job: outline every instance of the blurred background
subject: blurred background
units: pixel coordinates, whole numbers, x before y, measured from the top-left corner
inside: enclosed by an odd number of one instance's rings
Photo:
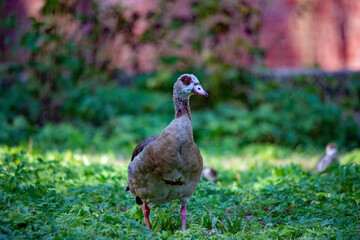
[[[1,14],[0,43],[0,143],[11,146],[23,145],[33,149],[51,149],[98,153],[113,153],[117,156],[128,158],[136,145],[147,136],[157,134],[173,119],[172,86],[179,75],[186,72],[195,74],[209,94],[210,98],[192,97],[191,102],[195,140],[205,154],[226,155],[234,156],[254,152],[269,154],[269,158],[281,158],[294,151],[323,153],[324,146],[329,142],[336,142],[342,152],[353,151],[352,158],[359,158],[360,134],[360,47],[360,2],[349,0],[270,0],[212,1],[118,0],[7,0],[0,3]]]

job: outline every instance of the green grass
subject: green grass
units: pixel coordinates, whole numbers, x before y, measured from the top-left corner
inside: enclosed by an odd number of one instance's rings
[[[0,239],[120,239],[124,238],[145,239],[305,239],[360,239],[359,223],[360,213],[360,162],[358,149],[343,156],[344,161],[341,166],[334,166],[328,174],[323,176],[313,173],[310,166],[315,163],[317,158],[295,153],[272,145],[263,147],[264,151],[257,151],[261,146],[251,146],[244,148],[238,157],[214,156],[203,152],[205,164],[216,165],[219,171],[219,184],[215,185],[205,180],[201,180],[188,206],[187,230],[183,233],[179,231],[181,227],[179,210],[181,205],[176,201],[152,208],[150,217],[153,227],[151,231],[146,229],[143,219],[141,207],[137,206],[132,196],[125,191],[128,160],[119,159],[114,155],[85,155],[71,151],[57,152],[43,152],[36,150],[31,153],[19,147],[9,148],[5,146],[0,148]]]

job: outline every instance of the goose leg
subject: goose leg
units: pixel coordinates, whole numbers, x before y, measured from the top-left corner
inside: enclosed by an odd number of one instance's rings
[[[150,220],[149,222],[150,209],[144,202],[142,208],[145,221],[146,225],[148,229],[151,229]]]
[[[181,230],[184,231],[185,231],[186,220],[187,218],[186,204],[185,204],[181,206],[181,212],[180,216],[182,224],[182,226]]]

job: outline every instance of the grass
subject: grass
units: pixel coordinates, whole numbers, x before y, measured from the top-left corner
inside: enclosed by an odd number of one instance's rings
[[[213,184],[205,180],[201,180],[188,206],[187,230],[183,233],[179,231],[181,226],[179,212],[180,206],[178,201],[152,208],[150,217],[153,227],[151,231],[146,229],[143,219],[141,207],[137,206],[132,196],[126,190],[128,160],[118,159],[113,155],[90,156],[71,151],[57,152],[42,152],[36,149],[31,152],[20,147],[11,148],[4,146],[0,148],[0,161],[1,165],[0,178],[0,239],[120,239],[124,238],[143,239],[321,239],[360,239],[359,223],[360,213],[360,168],[359,149],[342,156],[343,164],[332,168],[327,175],[314,174],[311,170],[319,154],[311,157],[305,154],[293,152],[271,145],[261,147],[256,145],[244,148],[239,156],[213,156],[203,151],[205,164],[218,167],[219,173],[219,184]]]

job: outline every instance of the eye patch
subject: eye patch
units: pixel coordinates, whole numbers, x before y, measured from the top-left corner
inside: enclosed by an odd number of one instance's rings
[[[184,77],[180,77],[182,78],[180,79],[184,85],[189,85],[190,84],[192,80],[190,76],[186,75],[182,76]]]

